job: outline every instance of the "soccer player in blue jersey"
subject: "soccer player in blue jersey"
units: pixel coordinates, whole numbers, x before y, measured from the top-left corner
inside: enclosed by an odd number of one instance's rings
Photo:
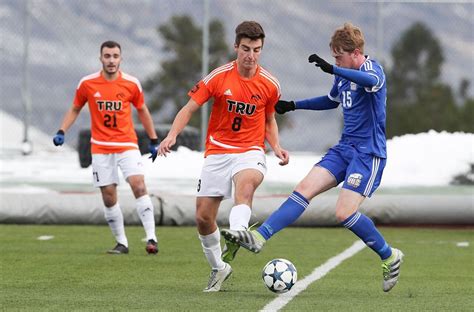
[[[403,254],[400,250],[390,247],[372,221],[358,210],[364,199],[371,196],[379,186],[386,161],[386,138],[385,134],[386,112],[386,81],[382,66],[368,56],[364,55],[364,38],[361,29],[347,22],[343,27],[336,30],[330,41],[330,48],[335,61],[335,65],[330,64],[316,54],[309,55],[309,62],[313,63],[323,71],[334,76],[334,83],[328,95],[297,101],[278,101],[275,107],[277,113],[283,114],[296,109],[321,110],[333,109],[342,106],[344,117],[344,126],[342,136],[338,144],[334,145],[298,185],[286,201],[255,230],[247,231],[222,230],[222,235],[228,240],[237,243],[243,247],[256,253],[260,252],[266,241],[279,231],[291,224],[301,215],[314,197],[342,183],[342,187],[336,205],[336,218],[344,226],[364,241],[366,245],[379,255],[382,261],[383,277],[383,290],[387,292],[393,288],[398,280]]]

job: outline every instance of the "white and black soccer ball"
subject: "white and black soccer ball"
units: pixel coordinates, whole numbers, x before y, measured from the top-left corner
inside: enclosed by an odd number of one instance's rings
[[[289,291],[297,281],[297,271],[293,263],[285,259],[274,259],[268,262],[264,267],[262,273],[262,277],[265,284],[270,291],[277,293],[283,293]]]

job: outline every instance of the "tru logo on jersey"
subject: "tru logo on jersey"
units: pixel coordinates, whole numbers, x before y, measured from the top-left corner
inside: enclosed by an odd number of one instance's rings
[[[359,186],[363,177],[360,173],[354,173],[350,175],[347,180],[347,183],[353,187],[356,188]]]
[[[253,115],[256,109],[256,105],[247,103],[230,100],[229,99],[227,100],[228,106],[228,111],[230,112],[234,112],[241,115]]]
[[[100,100],[96,100],[96,102],[99,111],[120,111],[122,108],[122,101],[116,101]]]

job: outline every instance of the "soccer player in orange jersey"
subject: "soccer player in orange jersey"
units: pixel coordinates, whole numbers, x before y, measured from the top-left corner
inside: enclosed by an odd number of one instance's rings
[[[102,70],[83,78],[78,84],[74,101],[72,106],[66,113],[60,128],[53,140],[56,146],[64,144],[64,134],[75,121],[87,101],[91,118],[91,143],[93,178],[94,187],[100,187],[104,205],[104,214],[117,243],[115,247],[107,252],[113,254],[128,254],[128,241],[125,233],[123,215],[117,200],[117,185],[119,181],[118,167],[130,185],[136,200],[136,209],[145,230],[147,242],[146,250],[150,255],[158,252],[157,238],[155,232],[154,207],[148,194],[144,180],[144,170],[132,119],[132,104],[136,109],[140,120],[150,139],[150,149],[151,157],[154,161],[157,155],[158,140],[150,113],[144,103],[144,98],[141,85],[138,79],[120,71],[121,55],[121,47],[116,41],[106,41],[100,47],[100,60],[102,64]]]
[[[228,262],[234,258],[239,246],[227,241],[223,253],[220,244],[220,234],[216,220],[218,209],[222,200],[232,197],[232,182],[235,186],[234,203],[230,213],[229,222],[231,229],[248,229],[254,192],[263,180],[266,171],[265,144],[265,138],[280,161],[280,165],[287,165],[290,154],[279,145],[278,129],[274,114],[274,106],[280,98],[280,88],[278,80],[258,64],[265,37],[264,30],[258,22],[246,21],[237,26],[234,48],[237,55],[237,59],[214,70],[194,86],[189,93],[190,98],[187,104],[179,111],[167,136],[160,144],[158,155],[166,155],[176,142],[176,138],[187,124],[193,114],[210,98],[214,98],[207,134],[204,166],[198,183],[196,209],[196,219],[199,236],[205,255],[212,269],[208,284],[204,291],[209,292],[219,291],[223,282],[231,275],[232,270]]]

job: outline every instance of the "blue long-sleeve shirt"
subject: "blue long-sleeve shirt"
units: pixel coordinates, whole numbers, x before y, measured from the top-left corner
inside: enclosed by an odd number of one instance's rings
[[[327,110],[335,108],[342,104],[344,119],[344,126],[342,136],[340,142],[351,144],[357,147],[360,152],[368,153],[382,158],[386,158],[386,139],[385,135],[386,113],[386,85],[385,76],[382,66],[367,56],[366,61],[360,66],[359,70],[350,69],[334,66],[334,73],[335,77],[333,85],[328,95],[303,100],[295,101],[295,109]]]

